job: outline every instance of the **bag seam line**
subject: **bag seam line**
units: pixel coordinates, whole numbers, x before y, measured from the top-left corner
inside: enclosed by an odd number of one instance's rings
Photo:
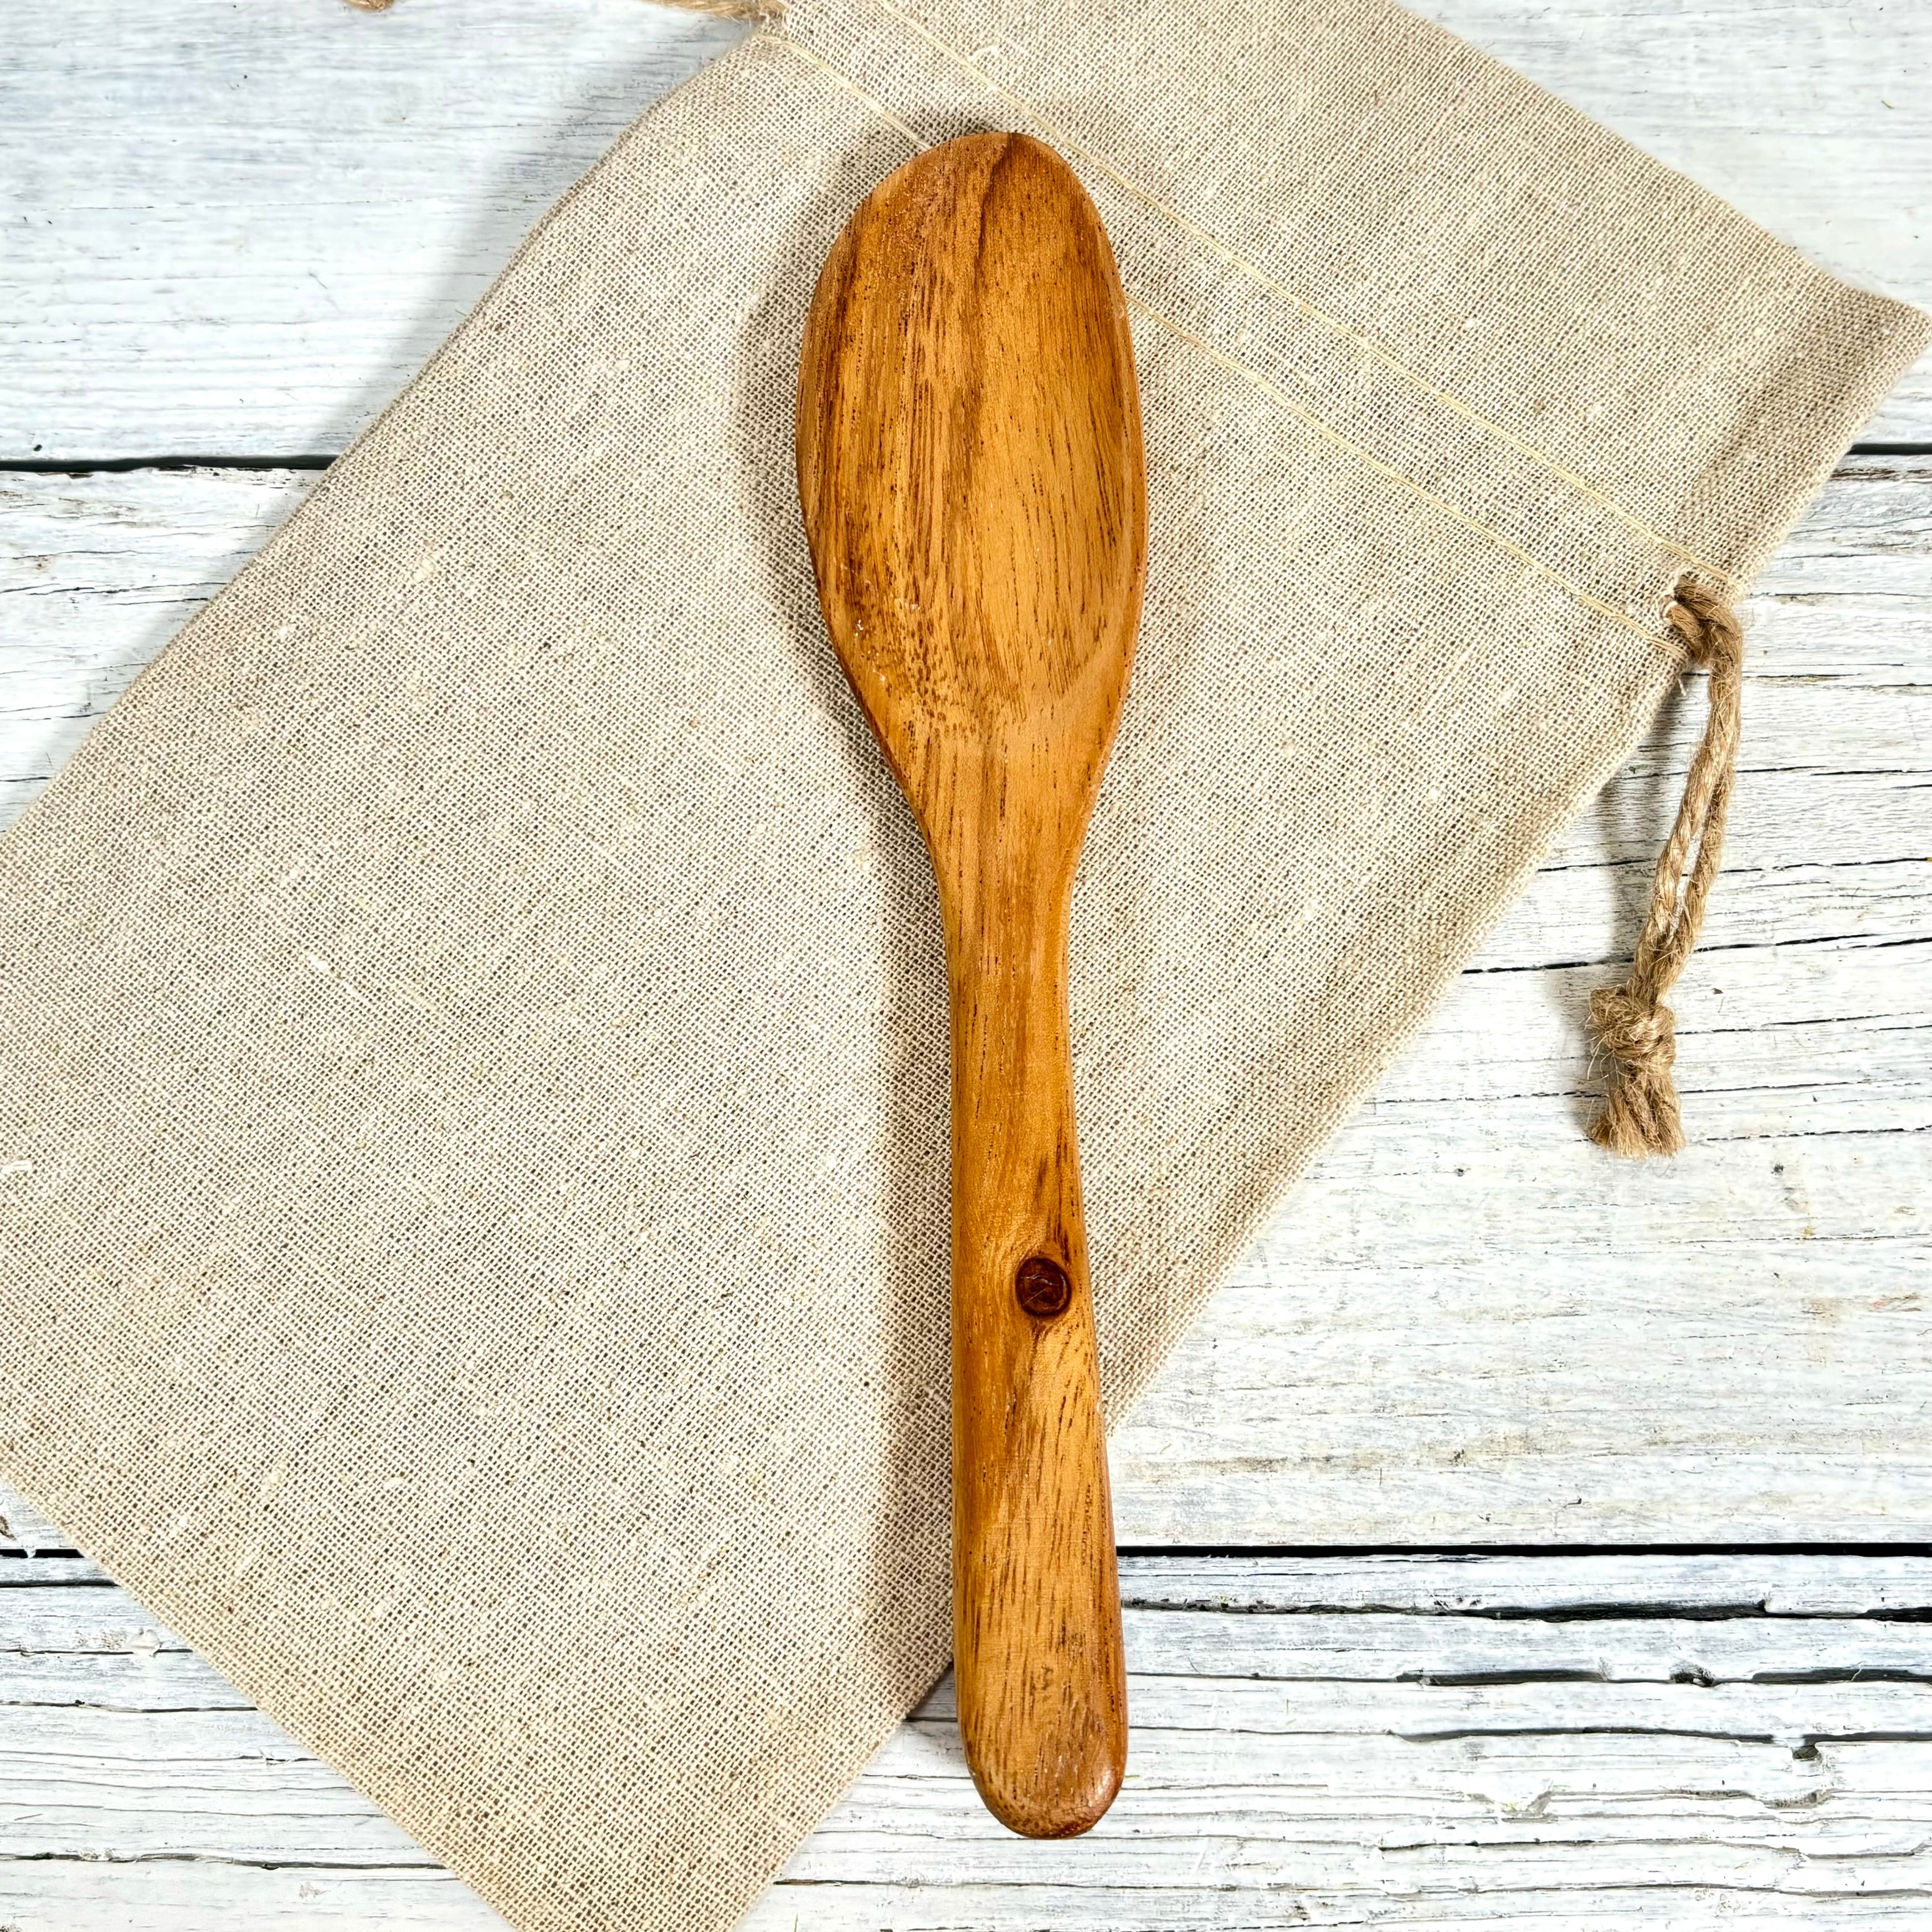
[[[873,0],[874,4],[991,94],[1046,133],[1056,146],[1077,154],[1120,188],[1201,244],[1232,268],[1314,323],[1358,349],[1450,412],[1496,439],[1625,525],[1630,530],[1734,590],[1740,586],[1733,574],[1658,530],[1612,495],[1547,452],[1431,381],[1376,340],[1297,293],[1214,233],[1158,196],[1040,111],[1032,102],[1000,83],[968,56],[955,48],[892,0]]]
[[[1645,626],[1507,536],[1370,451],[1286,393],[1264,372],[1233,357],[1130,290],[1123,290],[1129,307],[1250,384],[1279,409],[1351,455],[1366,468],[1402,487],[1437,512],[1488,541],[1577,602],[1648,642],[1666,658],[1681,659],[1682,652],[1672,650],[1669,634]],[[915,128],[820,53],[782,34],[760,29],[758,36],[782,44],[832,80],[902,137],[917,152],[931,145]],[[1710,566],[1700,566],[1716,576],[1724,575]],[[1687,556],[1677,546],[1666,544],[1674,554]]]

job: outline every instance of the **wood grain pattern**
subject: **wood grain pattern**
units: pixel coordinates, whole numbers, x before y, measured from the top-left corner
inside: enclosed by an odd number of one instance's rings
[[[856,213],[825,265],[806,328],[797,411],[800,485],[822,602],[835,645],[923,829],[946,926],[952,1028],[955,1636],[962,1728],[979,1786],[998,1816],[1028,1835],[1058,1837],[1088,1829],[1112,1800],[1124,1766],[1126,1730],[1112,1526],[1072,1087],[1066,964],[1072,877],[1126,687],[1145,573],[1147,522],[1138,404],[1124,298],[1100,219],[1071,170],[1043,146],[1023,136],[977,135],[934,148],[888,178]]]

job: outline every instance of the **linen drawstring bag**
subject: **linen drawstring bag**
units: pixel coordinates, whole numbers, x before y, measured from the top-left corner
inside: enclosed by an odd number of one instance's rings
[[[1928,333],[1924,317],[1836,283],[1702,192],[1456,40],[1378,0],[800,0],[642,119],[558,206],[448,344],[230,588],[179,634],[0,844],[0,1471],[186,1639],[527,1932],[722,1928],[742,1910],[946,1661],[946,989],[928,863],[823,633],[794,491],[792,406],[804,309],[828,247],[865,192],[920,146],[984,127],[1030,130],[1072,161],[1106,220],[1132,304],[1150,476],[1150,570],[1136,676],[1078,886],[1072,950],[1076,1077],[1107,1400],[1118,1416],[1310,1156],[1420,1020],[1567,818],[1616,766],[1724,614]],[[1646,962],[1602,1018],[1637,1084],[1634,1132],[1660,1137],[1661,998],[1680,957],[1710,796],[1692,811]]]

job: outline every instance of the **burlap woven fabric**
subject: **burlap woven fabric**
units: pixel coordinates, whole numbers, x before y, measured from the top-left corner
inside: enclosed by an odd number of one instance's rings
[[[1136,680],[1078,885],[1072,950],[1076,1069],[1106,1388],[1118,1414],[1322,1139],[1406,1036],[1568,814],[1628,752],[1678,665],[1659,610],[1683,573],[1736,589],[1760,564],[1928,331],[1923,317],[1831,280],[1709,197],[1458,42],[1382,3],[796,0],[784,16],[651,113],[566,198],[418,380],[106,720],[0,848],[0,1467],[155,1611],[529,1932],[722,1927],[743,1907],[944,1664],[947,1651],[946,1036],[940,931],[925,854],[823,634],[794,490],[793,397],[802,321],[818,266],[856,201],[917,145],[982,126],[1029,128],[1070,156],[1107,220],[1133,308],[1150,464],[1152,562]]]

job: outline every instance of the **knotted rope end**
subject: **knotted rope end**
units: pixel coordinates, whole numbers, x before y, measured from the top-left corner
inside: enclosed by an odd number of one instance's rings
[[[1674,1016],[1662,998],[1676,980],[1696,943],[1709,892],[1719,866],[1738,749],[1744,639],[1735,613],[1723,597],[1688,577],[1680,580],[1664,615],[1682,640],[1688,662],[1708,670],[1708,711],[1703,736],[1691,763],[1676,822],[1655,869],[1650,904],[1628,977],[1622,986],[1598,990],[1591,1001],[1591,1026],[1613,1064],[1606,1104],[1588,1131],[1596,1144],[1627,1158],[1674,1154],[1684,1146],[1674,1078]]]
[[[1600,988],[1592,998],[1589,1021],[1599,1044],[1615,1064],[1606,1105],[1589,1128],[1590,1138],[1598,1145],[1626,1159],[1676,1154],[1685,1145],[1672,1072],[1675,1057],[1674,1016],[1670,1007],[1646,1000],[1627,986]]]

